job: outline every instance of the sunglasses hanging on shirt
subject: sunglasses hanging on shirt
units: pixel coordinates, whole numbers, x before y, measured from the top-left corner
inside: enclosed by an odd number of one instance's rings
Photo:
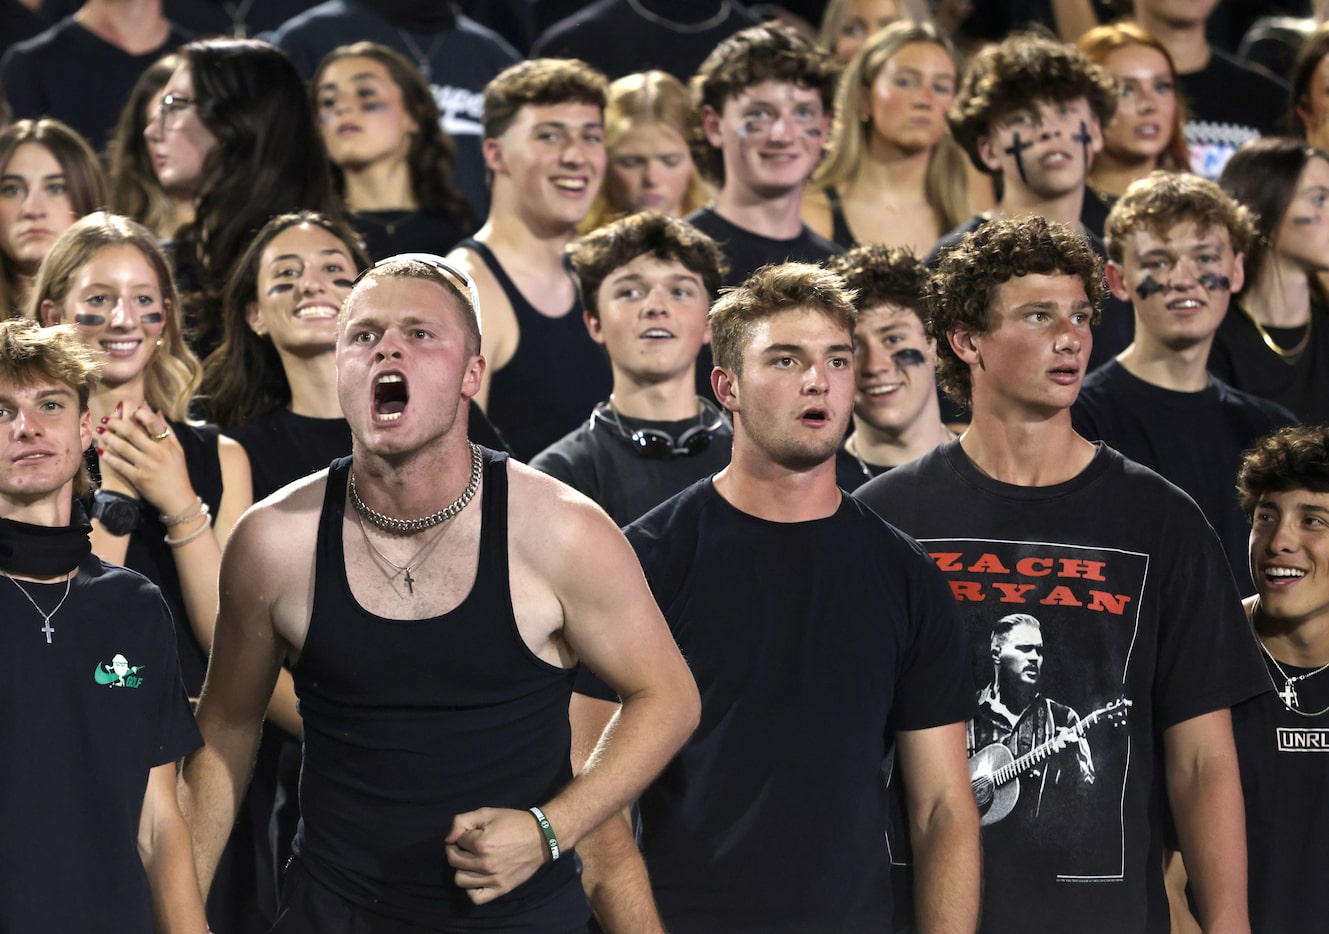
[[[598,422],[602,422],[626,441],[636,454],[648,460],[666,460],[674,458],[695,456],[708,448],[715,433],[723,428],[726,422],[723,412],[711,401],[699,398],[700,411],[695,425],[675,436],[658,428],[632,428],[623,424],[620,415],[610,402],[602,403],[593,410],[590,422],[590,430],[594,430]]]

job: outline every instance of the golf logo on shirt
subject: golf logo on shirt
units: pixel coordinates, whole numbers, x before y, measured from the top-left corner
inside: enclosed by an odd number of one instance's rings
[[[116,654],[109,664],[99,663],[94,672],[94,678],[98,684],[113,687],[137,688],[141,686],[143,678],[137,673],[147,666],[131,666],[123,654]]]

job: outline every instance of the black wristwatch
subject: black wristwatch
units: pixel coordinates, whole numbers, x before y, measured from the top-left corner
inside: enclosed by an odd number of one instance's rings
[[[99,489],[94,492],[91,518],[98,519],[109,533],[116,535],[126,535],[138,529],[142,521],[143,514],[141,500],[118,492]]]

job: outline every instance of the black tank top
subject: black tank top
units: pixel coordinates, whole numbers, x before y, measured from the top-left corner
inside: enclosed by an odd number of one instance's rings
[[[831,213],[832,223],[832,232],[831,239],[837,244],[847,250],[857,247],[859,242],[850,229],[843,211],[843,205],[836,189],[832,186],[827,186],[824,190]]]
[[[492,375],[486,412],[515,456],[527,461],[569,432],[579,428],[596,404],[608,397],[612,387],[611,373],[601,348],[589,337],[583,319],[583,306],[579,296],[566,314],[554,319],[538,312],[517,288],[488,247],[472,238],[459,243],[479,256],[494,275],[513,308],[520,334],[515,354],[502,369]]]
[[[589,912],[573,853],[547,865],[506,897],[475,907],[454,883],[443,845],[455,814],[483,807],[524,809],[547,801],[570,780],[568,705],[574,673],[539,660],[522,641],[513,612],[508,579],[506,455],[486,450],[478,571],[472,590],[454,610],[440,617],[410,621],[383,618],[361,606],[351,592],[345,569],[342,530],[350,458],[331,464],[316,546],[316,574],[310,623],[301,657],[292,669],[304,724],[300,801],[303,815],[295,847],[311,876],[350,902],[393,919],[438,930],[491,931],[569,931],[586,924]]]

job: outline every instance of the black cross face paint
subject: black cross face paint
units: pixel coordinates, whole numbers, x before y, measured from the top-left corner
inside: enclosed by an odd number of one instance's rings
[[[1308,226],[1316,224],[1318,222],[1317,218],[1310,216],[1292,216],[1289,221],[1296,226]]]
[[[926,358],[923,352],[914,348],[904,348],[893,353],[890,357],[897,367],[903,368],[921,365],[926,362]]]
[[[1165,291],[1166,287],[1151,276],[1146,275],[1137,287],[1136,292],[1138,298],[1142,300],[1146,300],[1153,295]]]
[[[1008,155],[1013,155],[1022,181],[1027,185],[1028,180],[1023,160],[1023,151],[1032,147],[1034,142],[1022,140],[1020,133],[1016,130],[1013,134],[1012,144],[1003,151]]]
[[[1071,136],[1072,140],[1081,143],[1086,173],[1088,172],[1091,162],[1090,146],[1092,139],[1088,131],[1086,122],[1081,120],[1078,134]]]
[[[345,278],[333,279],[333,284],[339,288],[347,289],[348,290],[352,288],[355,282],[351,279]]]
[[[1215,273],[1206,273],[1199,276],[1197,280],[1207,291],[1212,292],[1220,291],[1227,292],[1231,292],[1231,282],[1228,277]]]

